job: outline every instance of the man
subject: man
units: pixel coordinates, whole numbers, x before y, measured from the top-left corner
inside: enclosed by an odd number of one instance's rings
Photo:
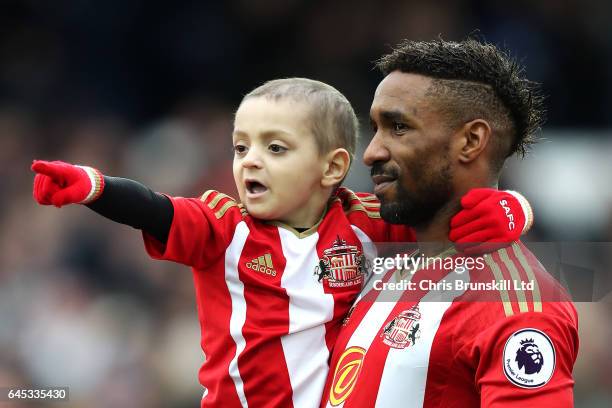
[[[496,186],[505,159],[513,153],[524,154],[542,120],[542,100],[535,85],[522,77],[522,67],[492,45],[469,40],[458,43],[439,40],[427,42],[405,42],[376,64],[386,76],[376,90],[370,113],[374,136],[363,157],[371,168],[376,194],[381,202],[381,216],[388,222],[414,225],[420,245],[421,257],[439,254],[434,260],[450,261],[451,269],[439,265],[405,273],[400,269],[387,274],[356,304],[336,342],[321,406],[368,407],[466,407],[547,406],[564,407],[572,405],[572,370],[578,347],[576,312],[570,302],[550,302],[560,298],[562,290],[530,252],[518,242],[479,257],[461,257],[452,246],[449,227],[460,229],[468,219],[453,216],[462,205],[471,206],[460,198],[468,189]],[[392,298],[379,288],[385,286],[404,288]],[[512,229],[513,215],[500,200],[498,207],[508,215],[508,227]],[[484,242],[488,237],[476,232],[469,241]],[[455,267],[469,264],[467,273]],[[512,285],[496,285],[507,279]]]

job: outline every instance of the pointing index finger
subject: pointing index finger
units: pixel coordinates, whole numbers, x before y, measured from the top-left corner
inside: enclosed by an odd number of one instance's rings
[[[41,160],[35,160],[32,165],[31,168],[34,172],[48,176],[57,181],[61,181],[63,178],[60,165],[55,163]]]

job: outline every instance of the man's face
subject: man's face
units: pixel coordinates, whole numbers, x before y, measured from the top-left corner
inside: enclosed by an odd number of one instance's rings
[[[391,223],[418,226],[428,222],[452,197],[452,181],[453,173],[449,156],[451,129],[444,123],[444,117],[435,108],[434,97],[426,95],[432,79],[423,76],[395,71],[384,78],[377,88],[370,112],[371,123],[375,134],[364,154],[364,163],[372,167],[371,172],[375,187],[374,192],[381,202],[381,215],[384,220]]]
[[[310,128],[309,110],[306,105],[284,100],[275,101],[262,97],[245,99],[236,113],[233,134],[234,156],[233,169],[234,177],[241,200],[251,215],[259,219],[280,221],[295,227],[308,226],[305,215],[312,206],[311,202],[317,189],[321,189],[321,181],[323,169],[323,161]]]

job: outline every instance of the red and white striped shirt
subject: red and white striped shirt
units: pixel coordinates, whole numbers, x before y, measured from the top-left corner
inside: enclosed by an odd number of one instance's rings
[[[573,387],[572,370],[578,350],[577,314],[564,291],[523,244],[518,242],[485,256],[480,269],[473,268],[461,274],[433,267],[399,278],[401,272],[393,271],[378,279],[377,289],[366,290],[352,311],[338,338],[334,349],[321,407],[500,407],[513,406],[546,407],[573,407]],[[415,284],[411,290],[381,291],[382,283],[399,284],[404,278]],[[490,290],[477,285],[470,286],[466,283],[490,284]],[[534,284],[524,286],[520,282]]]
[[[374,257],[372,242],[414,241],[414,232],[407,227],[387,225],[380,219],[378,202],[372,194],[358,194],[341,187],[331,200],[325,215],[316,226],[302,233],[272,222],[262,222],[248,215],[245,209],[230,197],[215,191],[208,191],[199,199],[171,198],[174,208],[174,216],[167,243],[163,245],[152,237],[144,234],[146,250],[154,258],[174,261],[192,266],[202,338],[201,345],[207,360],[200,369],[199,380],[205,389],[201,407],[311,407],[319,404],[327,375],[330,350],[334,344],[343,319],[363,286],[365,268],[363,256]]]

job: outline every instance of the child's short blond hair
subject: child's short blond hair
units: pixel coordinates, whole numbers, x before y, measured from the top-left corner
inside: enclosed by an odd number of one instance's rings
[[[255,97],[263,97],[275,100],[288,99],[295,102],[304,103],[311,107],[311,127],[320,153],[324,154],[336,148],[345,148],[350,154],[352,160],[354,156],[358,137],[358,121],[355,113],[350,103],[343,94],[333,87],[325,83],[305,78],[287,78],[268,81],[247,94],[242,101]]]

